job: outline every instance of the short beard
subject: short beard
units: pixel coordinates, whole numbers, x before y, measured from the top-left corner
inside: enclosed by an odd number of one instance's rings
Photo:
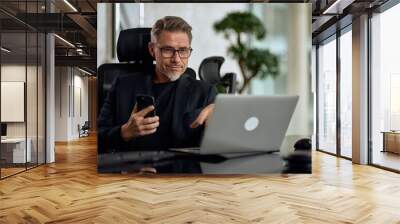
[[[168,78],[170,78],[168,79],[172,82],[178,80],[180,78],[181,74],[171,74],[165,73],[167,74],[163,74]]]

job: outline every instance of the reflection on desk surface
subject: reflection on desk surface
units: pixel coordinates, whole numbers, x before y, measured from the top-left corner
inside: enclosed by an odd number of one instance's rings
[[[221,163],[208,163],[204,162],[200,163],[201,167],[203,173],[208,174],[252,174],[275,173],[280,173],[284,170],[285,166],[284,160],[280,156],[278,153],[263,153],[261,154],[260,153],[253,155],[249,155],[231,158]]]
[[[111,172],[115,173],[124,172],[138,172],[144,167],[152,167],[160,174],[186,174],[190,173],[197,174],[256,174],[281,173],[285,168],[285,160],[277,153],[260,153],[250,154],[233,157],[231,156],[227,157],[223,155],[197,155],[179,152],[165,151],[139,151],[132,152],[101,154],[98,157],[98,171],[102,173],[107,173]]]

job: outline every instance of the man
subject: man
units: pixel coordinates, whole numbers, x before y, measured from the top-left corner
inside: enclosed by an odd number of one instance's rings
[[[117,78],[114,83],[100,113],[98,124],[99,130],[99,137],[109,148],[131,150],[162,149],[174,147],[188,147],[199,146],[205,123],[212,113],[214,106],[213,102],[217,93],[213,86],[195,79],[184,73],[187,69],[188,61],[192,51],[191,44],[192,37],[191,26],[182,19],[178,17],[167,16],[157,21],[151,29],[151,41],[148,45],[150,54],[155,58],[156,63],[154,71],[149,71],[150,75],[146,74]],[[136,95],[143,95],[143,94],[155,96],[155,107],[150,106],[138,112],[136,104]],[[147,114],[156,109],[157,116],[144,118]]]

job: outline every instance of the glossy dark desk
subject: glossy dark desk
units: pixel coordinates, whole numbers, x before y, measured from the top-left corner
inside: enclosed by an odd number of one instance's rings
[[[167,150],[159,150],[157,151],[117,152],[98,155],[98,172],[103,173],[138,173],[151,170],[152,173],[163,174],[257,174],[280,173],[311,173],[311,156],[310,152],[297,152],[288,157],[282,158],[279,153],[255,153],[251,154],[207,155],[198,155],[180,152],[175,152]]]

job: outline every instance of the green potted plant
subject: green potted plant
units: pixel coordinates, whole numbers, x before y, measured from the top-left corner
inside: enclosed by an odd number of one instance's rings
[[[267,49],[260,49],[251,47],[244,43],[243,44],[243,39],[246,34],[249,38],[254,37],[258,40],[263,39],[266,35],[266,30],[263,24],[256,16],[249,12],[233,12],[226,15],[222,20],[218,21],[214,24],[214,30],[218,33],[223,33],[225,39],[232,41],[228,49],[228,53],[236,60],[240,68],[243,81],[243,83],[237,92],[242,93],[246,90],[252,79],[256,77],[265,78],[269,76],[276,77],[279,73],[279,66],[278,57],[272,53]]]

